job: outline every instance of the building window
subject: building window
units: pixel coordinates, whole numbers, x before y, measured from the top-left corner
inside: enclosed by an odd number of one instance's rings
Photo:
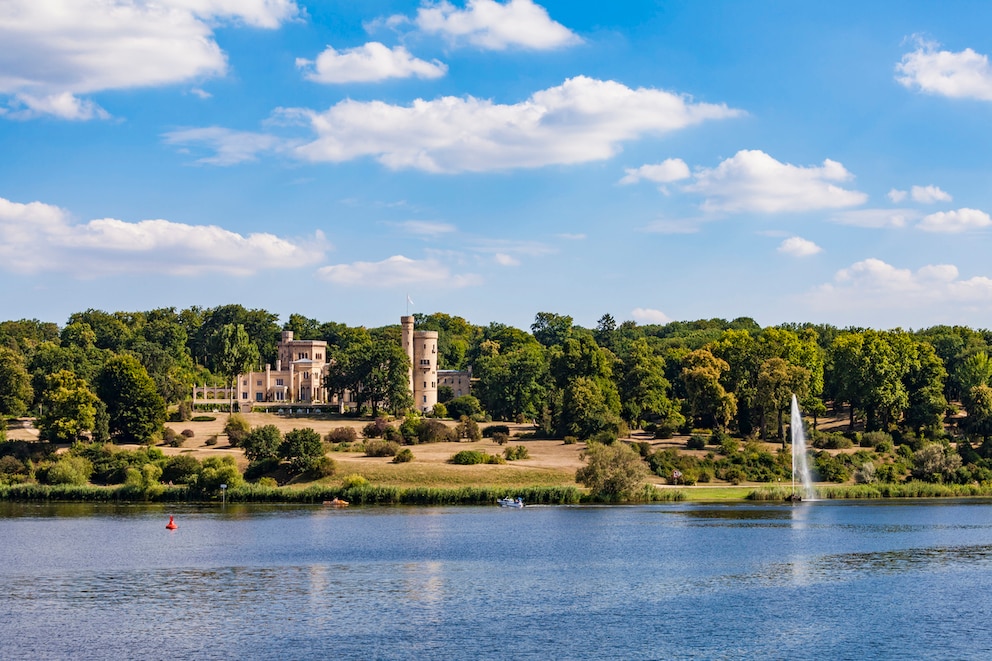
[[[423,402],[426,403],[427,401],[427,397],[425,394],[423,397]]]
[[[424,385],[425,390],[427,387],[427,383],[425,380]]]
[[[244,387],[245,386],[248,386],[248,381],[246,378],[243,382]]]
[[[279,386],[283,386],[284,384],[284,380],[281,378],[277,378],[276,381],[276,385]]]
[[[261,385],[262,387],[262,382],[261,380],[257,380],[256,385],[260,387]]]
[[[248,393],[246,392],[242,392],[242,399],[247,400],[248,398]]]
[[[432,388],[436,387],[435,381],[434,383],[432,380],[431,385]]]

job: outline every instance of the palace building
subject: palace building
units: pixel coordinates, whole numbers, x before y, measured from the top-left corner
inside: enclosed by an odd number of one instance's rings
[[[345,393],[344,401],[339,402],[335,393],[329,393],[323,384],[333,357],[328,356],[327,343],[321,340],[296,340],[292,331],[283,331],[277,349],[276,366],[266,365],[265,370],[239,375],[233,398],[240,404],[249,406],[254,403],[321,404],[336,405],[342,411],[353,404],[350,393]],[[451,385],[456,397],[469,392],[471,372],[438,371],[438,331],[414,331],[414,316],[402,316],[401,321],[401,342],[410,364],[408,379],[415,408],[422,412],[430,412],[438,401],[439,374],[443,375],[444,385]],[[230,398],[231,389],[194,386],[193,391],[193,402],[212,399],[218,402]]]

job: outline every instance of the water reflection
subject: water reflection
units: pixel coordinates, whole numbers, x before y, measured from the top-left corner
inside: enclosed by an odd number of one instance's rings
[[[0,516],[0,636],[4,658],[336,658],[345,659],[530,658],[798,658],[925,657],[934,649],[952,658],[990,658],[985,615],[992,610],[992,598],[983,587],[992,583],[992,507],[850,506],[821,502],[802,506],[673,504],[620,508],[527,508],[510,514],[495,508],[377,509],[330,512],[321,508],[237,507],[230,511],[188,509],[174,535],[166,532],[161,508],[76,508],[63,517],[47,507]],[[950,606],[967,627],[944,626],[942,615]]]

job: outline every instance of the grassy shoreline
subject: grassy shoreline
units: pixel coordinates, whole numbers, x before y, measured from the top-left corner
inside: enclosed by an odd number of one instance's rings
[[[407,505],[430,506],[461,505],[492,505],[501,497],[521,497],[526,504],[563,505],[602,503],[591,498],[583,489],[572,486],[535,486],[525,487],[489,486],[421,487],[373,486],[348,487],[313,484],[305,487],[267,487],[248,485],[229,489],[223,499],[230,503],[318,504],[340,498],[354,505]],[[17,502],[168,503],[215,503],[221,500],[220,494],[197,493],[185,486],[160,486],[146,490],[128,486],[86,486],[18,484],[0,486],[0,501]],[[992,485],[949,485],[918,482],[895,484],[818,486],[815,490],[816,498],[822,500],[924,498],[992,498]],[[644,504],[656,502],[784,502],[792,490],[781,486],[689,487],[662,489],[646,485],[635,498],[618,504]]]

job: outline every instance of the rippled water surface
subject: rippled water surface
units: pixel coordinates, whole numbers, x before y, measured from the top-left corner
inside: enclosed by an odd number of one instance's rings
[[[918,501],[908,503],[682,504],[637,507],[407,508],[238,507],[166,510],[159,507],[35,506],[0,503],[0,659],[618,659],[887,658],[992,659],[992,502]],[[169,514],[175,515],[179,530],[165,530]]]

